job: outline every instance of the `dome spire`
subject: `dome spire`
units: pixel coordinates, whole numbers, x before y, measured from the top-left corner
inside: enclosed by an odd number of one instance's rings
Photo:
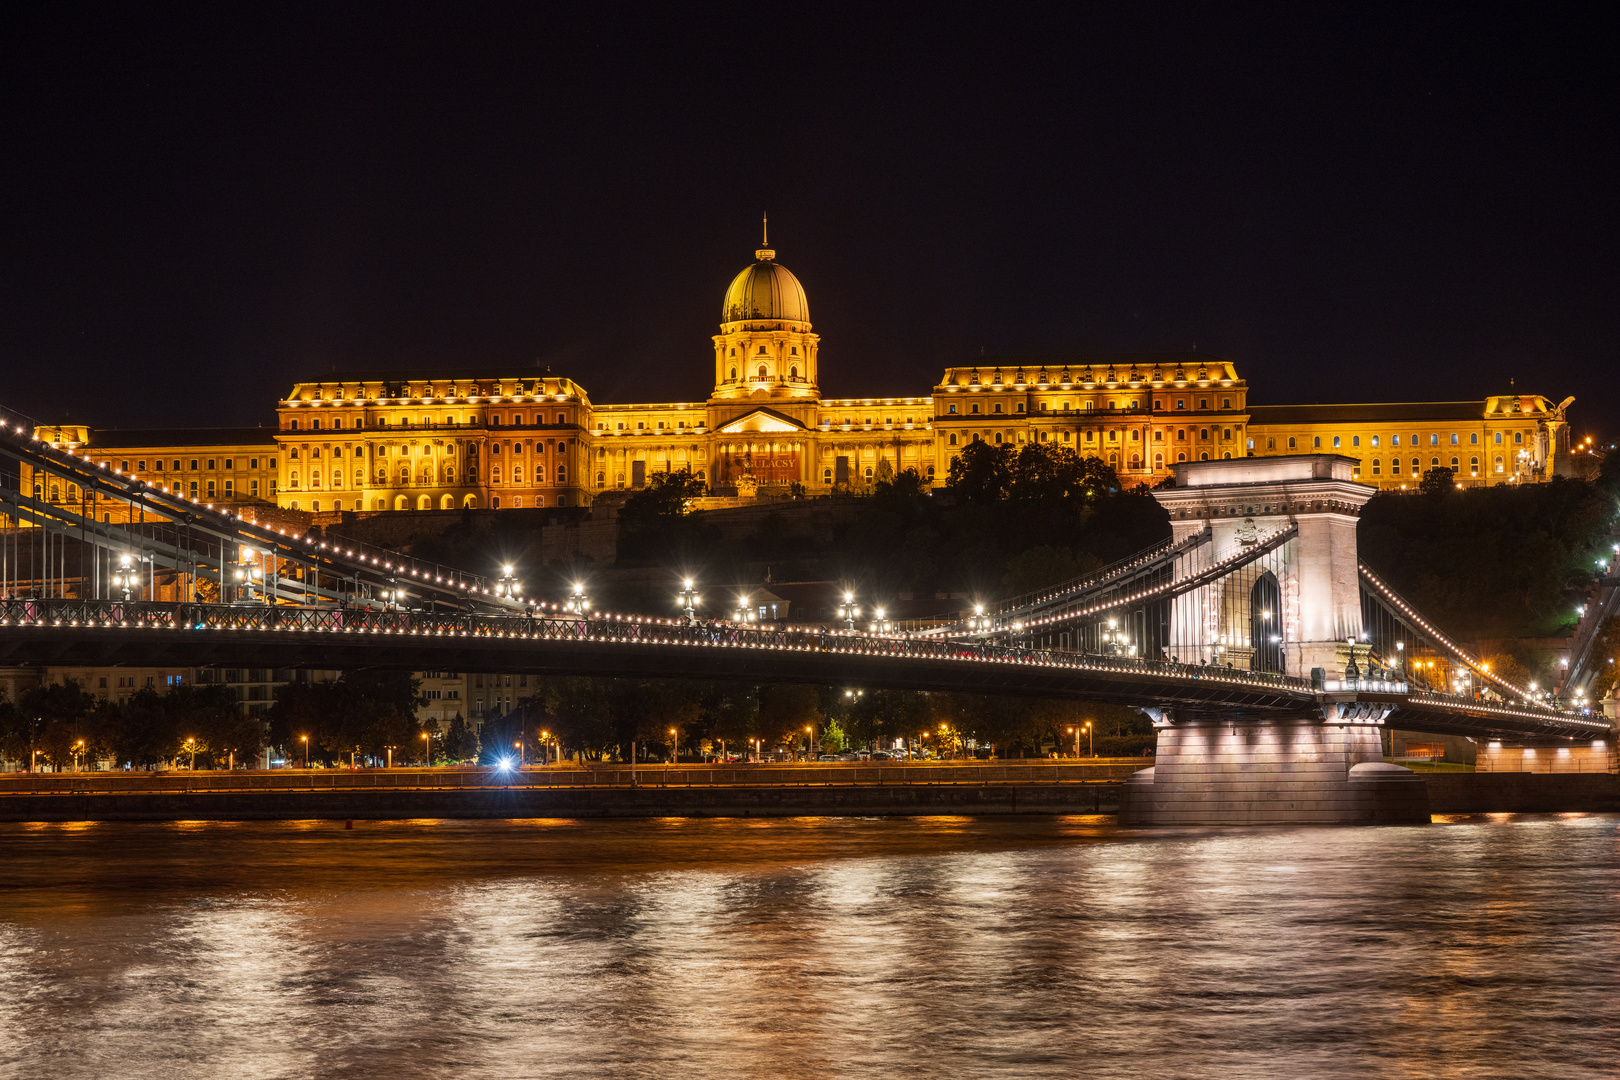
[[[768,212],[762,215],[762,247],[756,250],[756,258],[761,261],[770,261],[774,259],[774,251],[769,247],[768,236]]]

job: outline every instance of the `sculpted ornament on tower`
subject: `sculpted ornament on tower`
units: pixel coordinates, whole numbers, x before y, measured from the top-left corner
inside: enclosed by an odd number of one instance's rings
[[[765,245],[756,251],[756,261],[736,276],[725,293],[720,333],[713,338],[715,349],[715,382],[712,400],[765,405],[796,402],[813,403],[820,398],[817,382],[817,336],[811,332],[806,294],[797,277],[775,260],[775,251]]]

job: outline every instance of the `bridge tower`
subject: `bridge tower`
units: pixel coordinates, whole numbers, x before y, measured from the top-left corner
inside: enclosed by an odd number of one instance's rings
[[[1359,512],[1375,490],[1352,480],[1352,460],[1338,455],[1303,455],[1184,463],[1175,468],[1175,487],[1153,492],[1169,513],[1177,542],[1208,529],[1216,558],[1286,535],[1273,557],[1177,598],[1170,612],[1169,651],[1183,661],[1279,672],[1311,681],[1328,693],[1321,708],[1295,716],[1246,714],[1242,709],[1148,708],[1158,734],[1155,766],[1133,775],[1122,798],[1121,821],[1128,824],[1202,824],[1427,822],[1427,788],[1412,771],[1382,762],[1381,730],[1394,705],[1392,696],[1361,692],[1358,677],[1370,658],[1363,635],[1356,530]]]

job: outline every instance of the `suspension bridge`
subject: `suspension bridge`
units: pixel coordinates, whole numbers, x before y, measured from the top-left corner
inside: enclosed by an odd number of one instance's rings
[[[1613,760],[1611,721],[1588,711],[1563,709],[1500,677],[1436,628],[1356,557],[1355,524],[1371,489],[1352,481],[1349,460],[1328,454],[1179,465],[1176,487],[1154,492],[1171,517],[1172,536],[1164,545],[1060,587],[1017,598],[946,630],[918,635],[704,625],[676,619],[578,612],[522,595],[517,583],[283,529],[158,489],[95,460],[36,440],[29,424],[0,417],[0,463],[10,463],[0,490],[0,663],[387,668],[826,682],[909,689],[1068,697],[1140,707],[1160,733],[1157,764],[1134,777],[1124,817],[1142,822],[1416,820],[1427,815],[1412,773],[1383,763],[1379,733],[1386,724],[1490,740],[1536,740]]]

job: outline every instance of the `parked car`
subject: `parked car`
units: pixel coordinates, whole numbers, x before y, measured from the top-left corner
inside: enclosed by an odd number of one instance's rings
[[[835,762],[840,760],[839,755],[827,754],[823,754],[818,756],[816,760],[820,762]]]
[[[886,761],[894,759],[894,755],[888,752],[880,751],[876,751],[871,754],[871,760],[876,761]]]

